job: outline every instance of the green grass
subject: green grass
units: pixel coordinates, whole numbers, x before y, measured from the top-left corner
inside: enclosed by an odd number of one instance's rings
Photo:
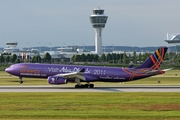
[[[121,119],[142,120],[146,119],[149,120],[158,120],[156,119],[162,120],[167,119],[169,120],[180,119],[180,93],[150,93],[147,92],[143,93],[0,93],[0,118],[3,119]]]
[[[29,120],[31,119],[48,120],[61,119],[70,120],[68,119],[77,120],[81,119],[94,120],[105,120],[115,119],[144,120],[176,120],[180,119],[180,93],[166,93],[156,92],[148,93],[150,92],[141,93],[137,92],[127,93],[120,92],[102,93],[96,93],[0,93],[0,119],[4,120],[25,119]],[[116,85],[120,86],[129,85],[137,85],[141,84],[152,85],[180,85],[180,70],[173,70],[165,73],[165,74],[140,80],[129,82],[123,84],[119,83],[95,83],[94,82],[95,86],[102,85]],[[19,81],[18,77],[11,76],[4,72],[0,72],[0,85],[19,85],[18,81]],[[23,85],[47,85],[47,79],[39,79],[23,78],[24,82]],[[68,84],[66,85],[74,86],[74,84]],[[159,79],[162,83],[158,84]]]

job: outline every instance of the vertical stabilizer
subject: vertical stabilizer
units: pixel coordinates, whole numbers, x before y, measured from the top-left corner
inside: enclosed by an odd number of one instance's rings
[[[156,70],[154,69],[159,69],[160,68],[160,64],[161,64],[164,58],[165,54],[166,53],[168,48],[166,47],[162,47],[158,49],[154,52],[155,53],[151,55],[143,64],[138,67],[137,66],[137,70],[139,68],[150,68]]]

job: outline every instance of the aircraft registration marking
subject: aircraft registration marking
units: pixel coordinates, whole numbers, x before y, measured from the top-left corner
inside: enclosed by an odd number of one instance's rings
[[[40,74],[40,70],[32,70],[20,69],[20,73],[27,73]]]
[[[36,70],[26,69],[20,69],[20,75],[25,75],[38,76],[48,76],[45,74],[41,74],[40,70]]]

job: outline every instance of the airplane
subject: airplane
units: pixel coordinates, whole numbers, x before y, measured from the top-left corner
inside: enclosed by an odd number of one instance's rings
[[[54,64],[33,63],[22,63],[14,64],[9,67],[5,69],[6,72],[12,75],[18,76],[20,79],[20,83],[23,83],[22,78],[46,78],[49,84],[59,85],[63,84],[67,84],[69,82],[74,82],[76,83],[75,88],[93,88],[95,84],[91,84],[91,82],[127,82],[141,79],[156,75],[165,73],[165,70],[160,70],[160,66],[163,60],[168,48],[166,47],[162,47],[158,49],[143,63],[143,64],[135,68],[131,67],[126,68],[122,67],[114,67],[94,66],[88,66],[74,65]],[[86,82],[86,84],[81,84],[81,82]]]

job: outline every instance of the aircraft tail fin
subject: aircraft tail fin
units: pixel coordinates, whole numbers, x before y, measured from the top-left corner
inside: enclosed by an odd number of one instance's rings
[[[165,54],[166,53],[168,48],[166,47],[162,47],[158,49],[154,52],[155,53],[151,55],[143,64],[138,67],[137,68],[137,69],[142,68],[150,68],[155,70],[160,68],[160,64],[161,64],[164,58]]]

